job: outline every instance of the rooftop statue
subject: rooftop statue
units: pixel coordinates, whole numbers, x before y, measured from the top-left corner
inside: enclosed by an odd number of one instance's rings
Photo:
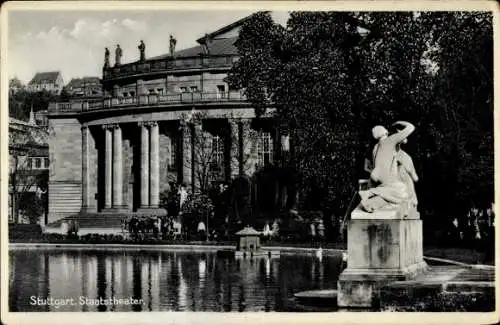
[[[105,51],[104,68],[108,68],[110,65],[110,53],[108,48],[106,46]]]
[[[145,61],[145,51],[146,47],[142,39],[139,46],[138,47],[138,48],[140,52],[140,61]]]
[[[175,49],[177,41],[172,35],[170,35],[169,44],[169,48],[170,56],[172,56],[173,57],[175,53]]]
[[[372,134],[378,141],[373,150],[373,167],[370,177],[371,188],[359,192],[361,199],[361,207],[368,212],[373,212],[392,204],[398,204],[409,200],[414,192],[413,183],[417,178],[411,159],[408,154],[401,150],[400,146],[415,129],[411,123],[402,121],[397,121],[394,126],[404,127],[393,134],[389,135],[388,131],[382,126],[377,126],[372,129]],[[411,188],[407,185],[411,177]],[[408,174],[409,178],[404,175]]]
[[[121,49],[119,44],[118,44],[115,51],[115,66],[119,66],[121,65],[122,49]]]

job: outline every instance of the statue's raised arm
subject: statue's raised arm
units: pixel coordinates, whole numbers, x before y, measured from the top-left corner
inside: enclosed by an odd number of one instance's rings
[[[402,181],[400,171],[398,167],[398,151],[400,151],[400,146],[415,129],[414,125],[408,122],[403,121],[399,121],[393,124],[398,130],[393,134],[389,135],[386,129],[381,126],[377,126],[372,129],[372,133],[378,142],[375,146],[373,153],[373,168],[370,175],[371,179],[377,186],[359,192],[361,199],[361,205],[365,211],[370,212],[380,209],[388,204],[398,204],[409,199],[408,186]],[[414,182],[417,178],[416,173],[412,173],[413,164],[406,163],[408,159],[404,159],[405,165],[411,171],[404,170],[404,174],[411,178],[408,182]]]
[[[393,134],[389,136],[387,140],[394,144],[396,144],[400,143],[413,133],[415,129],[414,125],[408,122],[404,121],[398,121],[393,124],[393,126],[401,126],[405,127],[401,130],[399,130]]]

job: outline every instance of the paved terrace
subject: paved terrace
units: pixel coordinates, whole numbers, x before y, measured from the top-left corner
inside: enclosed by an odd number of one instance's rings
[[[461,263],[457,265],[437,265],[431,266],[428,272],[412,280],[394,282],[382,288],[380,294],[380,307],[365,311],[394,311],[409,312],[413,311],[432,312],[455,312],[459,311],[486,312],[495,310],[495,271],[494,266],[466,265]],[[337,304],[337,289],[329,290],[315,290],[296,293],[295,298],[299,310],[307,311],[320,308],[326,311],[335,309]],[[436,259],[430,258],[425,258],[432,261]]]
[[[495,310],[495,268],[491,266],[471,266],[467,267],[459,265],[432,265],[429,272],[409,281],[398,281],[381,288],[380,303],[381,310],[390,311],[465,311],[486,312]]]

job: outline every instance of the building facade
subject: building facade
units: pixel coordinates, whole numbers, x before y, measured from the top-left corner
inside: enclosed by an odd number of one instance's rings
[[[61,73],[58,71],[54,71],[50,72],[41,72],[36,74],[29,83],[27,87],[27,91],[36,92],[45,90],[56,94],[60,94],[64,86],[64,82]]]
[[[81,78],[74,78],[67,84],[65,88],[70,96],[75,97],[102,97],[102,87],[100,79],[97,77],[85,77]]]
[[[33,112],[31,112],[29,122],[23,121],[9,117],[9,222],[19,222],[24,223],[33,222],[34,217],[40,218],[39,222],[44,223],[47,210],[45,205],[47,192],[47,186],[49,167],[49,150],[47,142],[47,129],[37,124]],[[28,216],[29,205],[33,203],[36,196],[44,205],[37,216]]]
[[[111,66],[108,52],[102,77],[103,97],[98,100],[78,100],[50,104],[48,115],[52,135],[50,139],[49,220],[53,221],[79,212],[94,213],[111,213],[158,212],[160,193],[169,189],[170,183],[184,184],[193,192],[202,191],[215,182],[229,182],[240,174],[252,178],[261,169],[273,164],[281,149],[281,139],[269,115],[257,119],[253,108],[241,90],[231,89],[225,81],[228,71],[238,59],[237,51],[234,45],[242,20],[199,39],[197,45],[180,51],[175,51],[175,40],[171,40],[169,54],[146,59],[142,52],[140,61],[121,64],[119,56]],[[254,194],[256,203],[259,196],[280,199],[275,194],[275,186],[255,182]]]

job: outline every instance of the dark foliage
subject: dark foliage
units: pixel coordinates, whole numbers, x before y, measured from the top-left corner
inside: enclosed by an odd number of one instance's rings
[[[432,221],[433,225],[449,225],[452,218],[465,215],[472,205],[488,208],[493,200],[493,62],[492,15],[488,13],[442,12],[377,12],[363,13],[341,12],[292,12],[286,29],[274,23],[268,13],[260,12],[244,23],[236,45],[241,57],[228,76],[230,86],[243,88],[259,114],[271,107],[276,108],[276,117],[282,130],[288,131],[296,144],[293,163],[300,176],[302,193],[312,199],[311,205],[324,211],[326,220],[333,214],[338,220],[344,215],[357,188],[358,179],[367,177],[361,166],[372,148],[371,128],[378,124],[388,126],[397,120],[407,120],[416,125],[417,131],[410,138],[406,149],[412,156],[421,180],[417,185],[422,216]]]

